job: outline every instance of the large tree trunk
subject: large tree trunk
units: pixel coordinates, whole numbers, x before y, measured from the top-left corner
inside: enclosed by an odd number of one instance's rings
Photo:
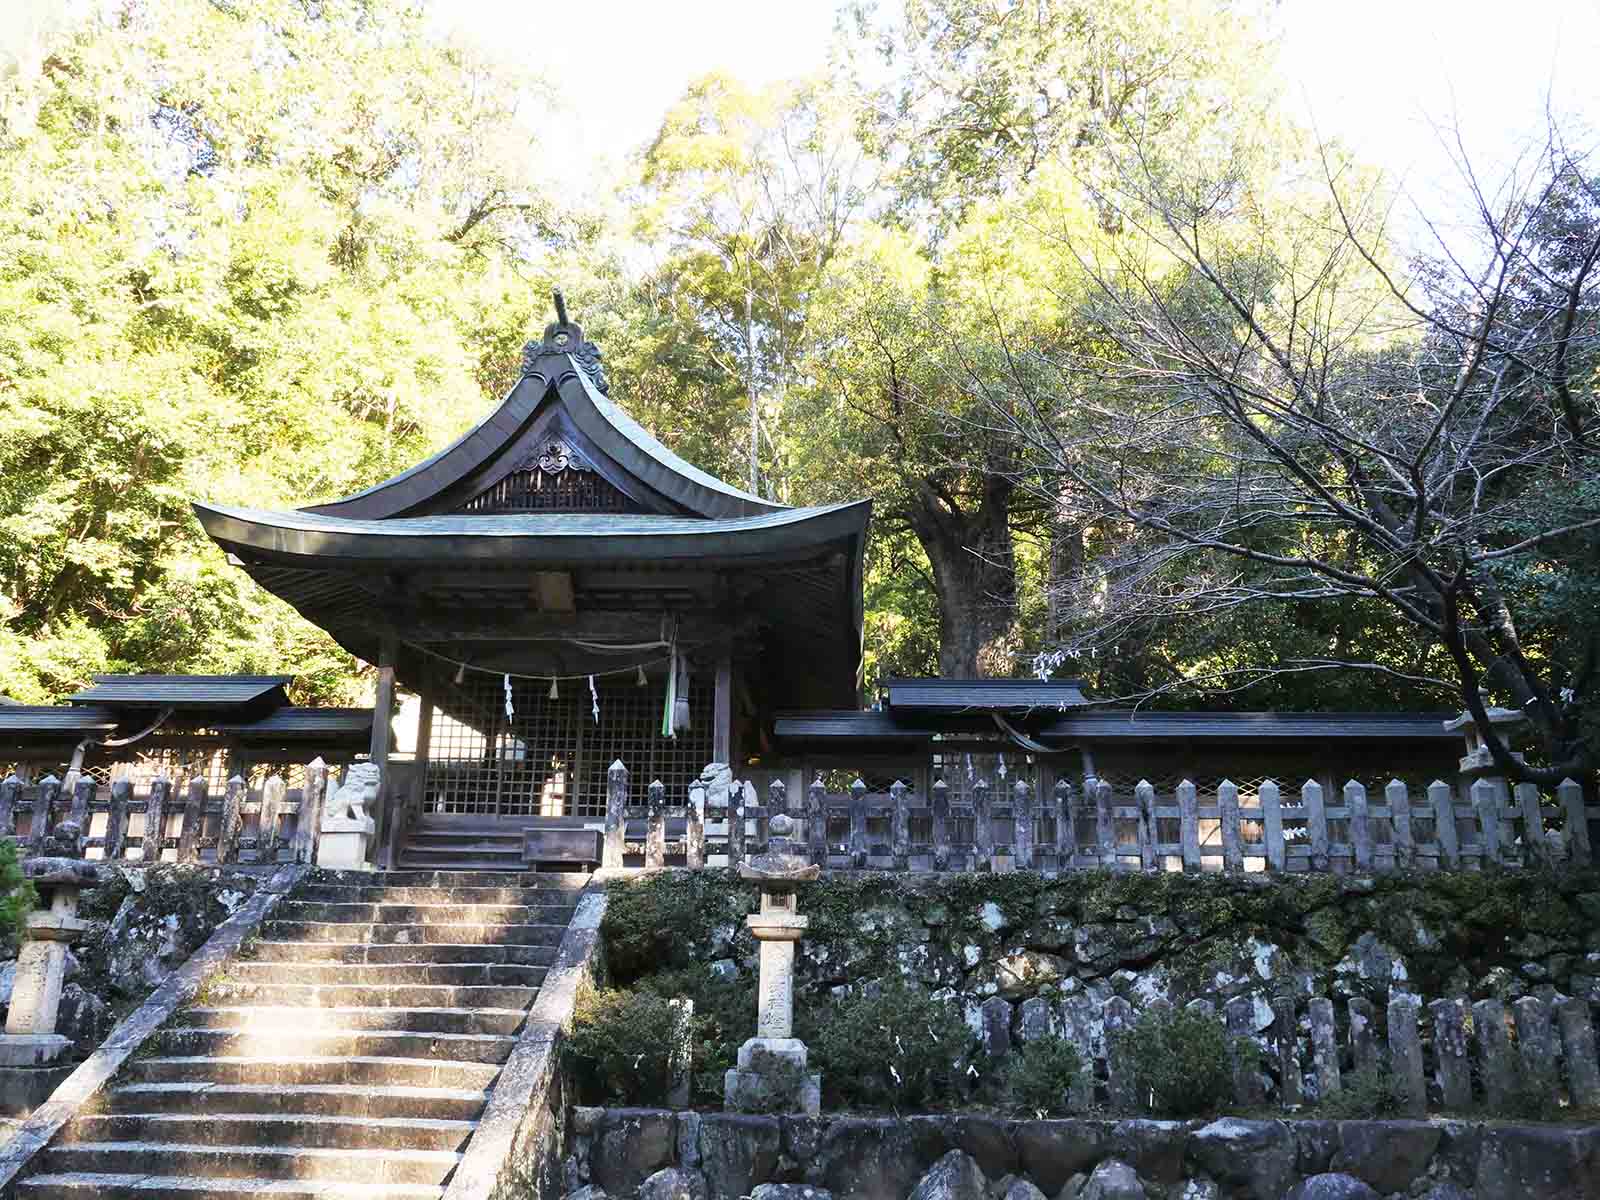
[[[1010,520],[1011,483],[995,474],[985,480],[976,510],[961,510],[952,497],[924,481],[919,484],[908,515],[912,529],[930,560],[940,608],[940,674],[945,677],[970,678],[1010,674],[1014,661],[1014,634],[1017,615],[1017,592],[1015,555]]]

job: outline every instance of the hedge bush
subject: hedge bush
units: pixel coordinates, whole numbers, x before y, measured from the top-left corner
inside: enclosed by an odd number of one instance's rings
[[[574,1010],[574,1024],[564,1044],[567,1061],[583,1098],[590,1103],[620,1102],[624,1104],[653,1105],[662,1103],[671,1082],[669,1057],[678,1018],[666,999],[650,991],[606,990],[591,989],[580,996]]]
[[[823,1087],[839,1107],[906,1109],[951,1107],[963,1099],[974,1063],[977,1041],[955,1006],[909,984],[891,983],[876,989],[866,989],[830,1004],[808,1019],[814,1027],[801,1033],[812,1049],[813,1068],[821,1071]]]
[[[1072,1111],[1070,1093],[1085,1073],[1086,1066],[1076,1046],[1066,1039],[1055,1035],[1035,1040],[1013,1051],[1007,1058],[999,1073],[1000,1092],[1005,1104],[1022,1115],[1041,1118],[1065,1115]]]
[[[1182,1010],[1149,1009],[1132,1026],[1119,1034],[1119,1049],[1132,1070],[1139,1107],[1166,1116],[1185,1117],[1223,1110],[1232,1104],[1232,1071],[1223,1024],[1212,1014]]]

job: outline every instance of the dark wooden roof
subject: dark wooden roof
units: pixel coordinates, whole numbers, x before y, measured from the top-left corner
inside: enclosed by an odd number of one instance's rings
[[[187,709],[222,710],[277,706],[287,703],[286,688],[293,676],[203,675],[96,675],[94,686],[68,698],[71,704],[103,705],[117,709],[140,708],[155,709],[172,707],[181,711]]]
[[[782,509],[743,518],[708,519],[621,513],[533,513],[430,516],[379,520],[346,518],[307,511],[283,512],[231,508],[194,503],[208,534],[237,553],[245,551],[284,565],[313,565],[332,562],[443,563],[474,561],[560,565],[633,559],[706,561],[780,557],[818,549],[833,541],[862,536],[870,513],[870,500],[823,507]]]
[[[17,705],[0,705],[0,734],[28,734],[47,738],[57,735],[91,736],[110,732],[118,726],[117,714],[110,709],[96,705],[76,704],[49,706]]]
[[[1291,713],[1257,712],[1231,713],[1093,711],[1070,714],[1044,727],[1041,736],[1051,740],[1243,740],[1252,741],[1293,739],[1306,740],[1332,739],[1390,741],[1394,740],[1460,742],[1460,735],[1443,729],[1450,714],[1400,713]]]
[[[217,732],[239,735],[244,742],[260,737],[275,739],[288,738],[335,738],[347,736],[364,744],[370,734],[375,710],[370,708],[326,708],[285,706],[256,721],[217,724]]]
[[[774,719],[774,733],[779,740],[808,741],[927,741],[935,733],[932,728],[915,726],[895,719],[894,715],[879,711],[808,710],[779,712]]]
[[[1120,741],[1176,742],[1194,740],[1248,742],[1307,741],[1457,743],[1460,736],[1443,728],[1449,714],[1379,714],[1146,712],[1105,710],[1073,712],[1047,718],[1032,736],[1063,748],[1079,742]],[[779,712],[774,720],[773,734],[780,743],[844,747],[904,745],[931,741],[936,734],[957,738],[972,732],[996,733],[989,716],[999,705],[983,710],[973,706],[935,711],[873,711],[821,710]],[[918,680],[916,684],[966,685],[973,681]]]
[[[525,351],[523,375],[494,413],[458,441],[412,469],[353,496],[288,513],[195,503],[202,526],[261,586],[279,595],[359,658],[375,661],[384,636],[396,638],[400,681],[415,688],[443,662],[466,660],[484,670],[576,676],[616,663],[596,660],[609,646],[640,646],[660,637],[665,617],[679,618],[680,646],[692,655],[741,643],[739,656],[790,703],[849,705],[856,701],[862,625],[862,563],[871,502],[793,509],[741,491],[688,464],[654,439],[607,396],[597,352],[574,324],[556,323]],[[570,601],[545,612],[534,603],[535,584],[552,572]]]
[[[1021,712],[1037,709],[1058,709],[1087,703],[1078,680],[916,678],[887,681],[888,707],[895,712],[957,713],[962,712]]]
[[[675,511],[708,518],[749,516],[785,507],[737,489],[686,462],[663,445],[606,396],[599,386],[598,352],[575,325],[551,325],[542,342],[528,344],[522,377],[498,408],[478,426],[434,456],[396,476],[352,496],[307,508],[309,512],[359,519],[383,519],[434,511],[437,500],[461,496],[464,486],[486,478],[500,462],[544,438],[555,435],[571,440],[602,475],[656,511]]]

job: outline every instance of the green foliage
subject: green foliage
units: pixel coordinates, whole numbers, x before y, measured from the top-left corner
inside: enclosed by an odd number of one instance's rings
[[[556,272],[572,224],[542,198],[520,108],[539,93],[527,80],[435,36],[422,8],[396,0],[243,0],[227,4],[180,0],[86,7],[0,82],[0,170],[11,184],[0,199],[0,550],[0,694],[48,703],[103,670],[297,672],[299,700],[355,701],[362,688],[351,656],[225,563],[189,511],[191,497],[255,507],[287,507],[354,491],[411,464],[478,416],[515,366],[517,335],[537,325],[529,284],[505,271],[538,242]],[[579,303],[593,273],[570,273],[568,291]]]
[[[37,904],[38,898],[32,883],[22,875],[17,848],[14,841],[0,842],[0,948],[13,955],[17,949],[24,920]]]
[[[1519,1055],[1512,1060],[1513,1080],[1503,1099],[1495,1106],[1487,1108],[1486,1115],[1498,1119],[1547,1122],[1570,1118],[1574,1115],[1563,1108],[1562,1096],[1564,1091],[1559,1068],[1555,1062],[1531,1064]]]
[[[563,1044],[567,1062],[585,1098],[592,1102],[659,1105],[665,1100],[670,1080],[670,1054],[678,1017],[666,999],[650,991],[588,989],[581,995],[575,1008],[573,1026]]]
[[[661,872],[614,883],[608,888],[606,913],[602,925],[610,977],[616,984],[627,985],[650,973],[687,968],[695,961],[709,931],[725,924],[742,928],[742,917],[751,910],[752,891],[732,871]]]
[[[1085,1073],[1086,1066],[1076,1046],[1065,1038],[1050,1036],[1032,1041],[1013,1051],[1001,1069],[1000,1086],[1008,1104],[1021,1115],[1043,1118],[1064,1115],[1071,1111],[1069,1092]]]
[[[1395,1116],[1401,1112],[1406,1098],[1402,1081],[1384,1065],[1369,1065],[1344,1075],[1338,1092],[1320,1099],[1316,1107],[1319,1114],[1336,1119],[1374,1119]]]
[[[666,1000],[686,998],[693,1002],[693,1060],[692,1101],[714,1105],[722,1101],[725,1072],[735,1065],[740,1045],[754,1035],[757,1005],[754,985],[747,976],[717,974],[703,964],[658,972],[639,978],[638,987]]]
[[[1145,1010],[1133,1027],[1120,1032],[1121,1050],[1132,1071],[1139,1107],[1163,1116],[1187,1117],[1216,1111],[1229,1105],[1232,1097],[1232,1072],[1224,1026],[1214,1015],[1184,1010]]]
[[[907,1111],[950,1106],[963,1095],[967,1070],[975,1058],[975,1037],[953,1005],[907,983],[893,982],[868,986],[817,1011],[802,1013],[813,1029],[799,1028],[799,1034],[811,1048],[826,1091],[840,1107]]]

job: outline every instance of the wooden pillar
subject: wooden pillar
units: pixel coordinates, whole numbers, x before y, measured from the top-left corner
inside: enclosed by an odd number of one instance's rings
[[[385,869],[393,868],[387,836],[396,816],[393,810],[395,796],[390,784],[388,762],[391,745],[391,731],[395,678],[395,663],[398,647],[394,634],[384,634],[380,639],[377,688],[369,753],[370,760],[380,768],[379,794],[375,808],[374,846],[380,847],[383,860],[379,865]]]
[[[716,661],[715,676],[713,727],[713,761],[732,766],[732,664],[730,651],[722,651]]]
[[[430,758],[431,742],[434,708],[431,691],[424,691],[419,696],[419,712],[410,803],[409,808],[412,813],[422,813],[426,798],[426,779]]]

